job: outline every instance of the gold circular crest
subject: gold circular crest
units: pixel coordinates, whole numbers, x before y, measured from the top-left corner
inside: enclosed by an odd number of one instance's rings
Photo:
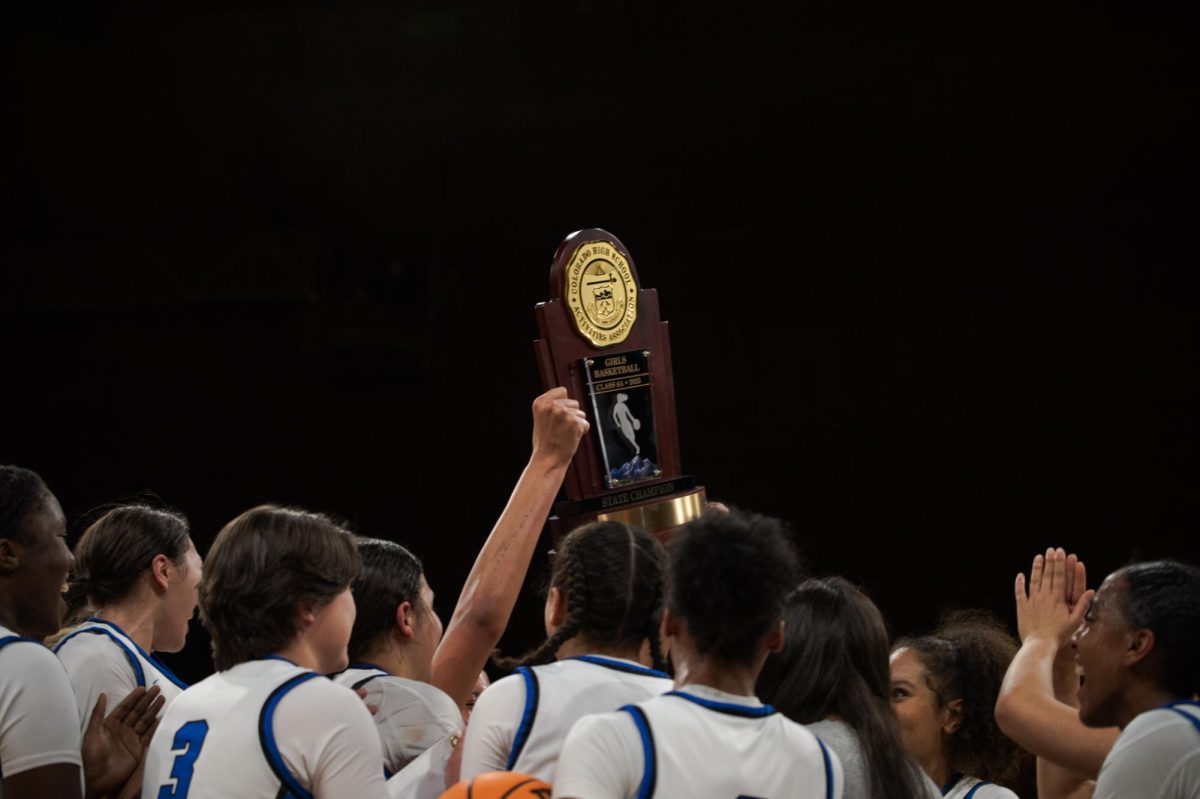
[[[566,301],[576,328],[585,339],[597,347],[604,347],[620,343],[627,338],[637,318],[637,286],[627,260],[609,241],[584,242],[577,247],[565,272]]]

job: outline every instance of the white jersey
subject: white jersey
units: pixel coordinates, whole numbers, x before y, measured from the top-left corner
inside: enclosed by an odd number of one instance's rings
[[[387,784],[390,799],[438,799],[447,789],[447,769],[449,761],[458,743],[457,739],[445,738],[427,749],[397,773],[389,778]]]
[[[378,707],[374,720],[383,748],[386,777],[396,774],[421,754],[441,741],[462,738],[464,724],[462,714],[457,704],[447,694],[431,684],[392,675],[372,664],[356,663],[331,678],[337,683],[355,690],[362,688],[366,690],[366,703]]]
[[[1094,799],[1123,799],[1130,796],[1139,799],[1195,799],[1200,796],[1200,702],[1180,701],[1139,715],[1124,728],[1102,765],[1094,793]]]
[[[529,668],[518,668],[517,673],[498,681],[486,689],[477,700],[467,731],[461,773],[464,780],[486,772],[506,770],[525,773],[553,785],[558,759],[565,737],[575,723],[585,715],[615,711],[627,704],[643,701],[670,691],[674,684],[667,675],[628,660],[589,655]]]
[[[673,799],[677,797],[724,799],[749,796],[765,799],[838,799],[844,793],[841,762],[813,733],[754,698],[730,694],[700,685],[690,685],[660,697],[626,707],[619,712],[585,717],[572,728],[563,747],[552,796],[574,799]]]
[[[69,681],[61,665],[41,642],[19,636],[0,624],[0,774],[9,777],[44,766],[68,764],[81,768],[79,727],[75,722],[75,709]],[[3,781],[0,777],[0,799],[4,794]]]
[[[962,774],[954,774],[947,785],[941,789],[942,796],[948,799],[1019,799],[1015,793],[1008,789],[990,782]]]
[[[179,799],[215,799],[234,796],[243,799],[340,799],[346,797],[381,799],[387,795],[379,739],[366,706],[356,694],[316,673],[281,658],[272,657],[243,663],[211,676],[187,690],[167,709],[147,750],[142,795],[150,799],[164,794]]]
[[[81,731],[85,729],[93,709],[101,692],[107,696],[107,707],[109,712],[135,688],[159,686],[167,706],[188,687],[165,666],[144,650],[114,623],[92,617],[60,640],[54,648],[70,679],[76,701]]]

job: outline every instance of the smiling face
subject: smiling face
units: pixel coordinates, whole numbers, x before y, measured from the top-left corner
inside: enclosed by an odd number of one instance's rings
[[[1132,630],[1125,608],[1126,586],[1120,571],[1108,576],[1099,588],[1084,618],[1084,623],[1074,635],[1071,642],[1080,678],[1078,693],[1080,719],[1085,725],[1095,727],[1117,726],[1124,693],[1131,683],[1133,674],[1125,666],[1125,655],[1129,647]]]
[[[67,608],[62,590],[74,561],[66,542],[66,528],[64,514],[56,498],[47,492],[44,497],[24,519],[21,539],[13,543],[19,559],[19,566],[14,576],[19,588],[14,594],[19,603],[13,615],[20,633],[37,638],[44,638],[58,631]]]
[[[910,756],[929,771],[931,763],[944,759],[946,727],[954,724],[952,710],[941,703],[937,695],[930,686],[928,673],[918,654],[910,648],[902,647],[893,652],[890,659],[891,683],[891,701],[898,720],[903,743]]]
[[[153,648],[157,651],[176,652],[182,649],[186,641],[189,622],[194,615],[198,602],[198,588],[202,573],[202,560],[189,539],[186,551],[177,563],[167,563],[167,587],[162,596],[162,606],[155,626]]]

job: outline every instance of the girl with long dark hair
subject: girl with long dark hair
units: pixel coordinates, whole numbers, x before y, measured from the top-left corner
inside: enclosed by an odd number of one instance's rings
[[[786,636],[783,650],[769,657],[757,682],[758,696],[795,721],[806,725],[839,755],[845,772],[845,798],[850,799],[908,799],[938,794],[935,787],[905,753],[890,701],[889,642],[883,617],[869,598],[842,577],[807,580],[793,593],[785,610]]]

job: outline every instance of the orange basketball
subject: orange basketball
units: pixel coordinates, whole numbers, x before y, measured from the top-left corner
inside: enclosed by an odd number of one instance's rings
[[[551,785],[528,775],[512,772],[491,772],[476,776],[475,778],[457,783],[441,795],[439,799],[550,799],[552,791]]]

